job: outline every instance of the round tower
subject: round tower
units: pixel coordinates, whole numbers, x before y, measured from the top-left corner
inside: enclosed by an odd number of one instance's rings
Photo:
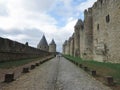
[[[56,52],[56,45],[54,39],[52,39],[51,43],[49,45],[49,52]]]
[[[48,51],[49,49],[49,47],[46,39],[44,35],[43,36],[38,45],[37,44],[37,48],[43,50],[44,51]]]

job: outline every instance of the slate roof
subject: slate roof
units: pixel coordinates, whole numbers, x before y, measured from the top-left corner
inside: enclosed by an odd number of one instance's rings
[[[38,45],[39,46],[48,46],[47,40],[46,39],[44,35],[43,36]]]
[[[50,44],[54,44],[55,46],[55,42],[53,38]]]
[[[75,27],[78,26],[83,25],[83,21],[80,19],[79,18],[75,26]]]

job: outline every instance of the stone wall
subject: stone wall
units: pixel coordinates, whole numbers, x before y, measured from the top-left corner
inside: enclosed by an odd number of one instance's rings
[[[74,45],[74,54],[72,55],[76,56],[76,52],[78,51],[79,52],[79,56],[85,59],[86,60],[94,60],[102,62],[109,62],[116,63],[120,63],[120,0],[97,0],[92,7],[87,10],[84,11],[84,28],[80,30],[81,24],[76,23],[75,27],[74,42],[73,47]],[[66,52],[66,47],[64,47],[64,51]],[[80,21],[79,19],[78,22]],[[77,28],[76,26],[77,24]],[[78,54],[77,55],[78,57]]]
[[[93,38],[94,42],[94,59],[100,61],[109,62],[113,62],[115,63],[120,62],[120,0],[98,0],[93,6],[92,10],[93,10],[93,28],[94,40]]]
[[[84,25],[85,39],[85,48],[83,49],[85,49],[84,53],[85,53],[84,57],[86,58],[84,59],[93,59],[93,21],[92,12],[92,8],[88,8],[90,9],[84,11],[84,15],[85,19],[84,20]]]
[[[74,54],[74,33],[70,39],[70,55],[73,56]]]
[[[18,42],[7,39],[6,39],[0,37],[0,63],[1,61],[16,60],[30,58],[39,57],[43,57],[49,55],[51,54],[49,53],[44,51],[31,47],[27,45],[22,44]]]
[[[74,36],[74,56],[79,56],[80,54],[80,50],[79,52],[80,48],[79,45],[80,47],[79,43],[80,45],[80,32],[79,34],[80,31],[78,26],[77,25],[74,29],[74,33],[75,31]]]
[[[85,35],[84,28],[81,28],[80,33],[79,31],[80,35],[80,47],[79,45],[80,49],[80,57],[82,58],[86,57],[84,56],[85,50]]]

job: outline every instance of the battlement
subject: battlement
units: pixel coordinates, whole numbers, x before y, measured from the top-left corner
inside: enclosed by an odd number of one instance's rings
[[[111,4],[109,3],[113,3],[117,1],[115,0],[98,0],[93,4],[92,9],[97,9],[108,6],[109,5]]]
[[[87,8],[84,12],[84,15],[87,15],[92,14],[92,8],[88,8],[88,11]]]
[[[89,17],[87,16],[92,16],[92,8],[88,8],[88,11],[87,8],[84,12],[84,18]]]

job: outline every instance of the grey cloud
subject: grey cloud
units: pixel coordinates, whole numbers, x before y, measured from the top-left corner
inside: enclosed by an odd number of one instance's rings
[[[6,6],[0,4],[0,16],[8,16],[8,12]]]
[[[35,11],[46,11],[50,9],[50,7],[51,9],[54,4],[56,0],[25,0],[24,3],[25,9]]]
[[[29,37],[30,38],[26,38],[22,40],[22,43],[29,42],[30,45],[36,47],[37,45],[37,44],[41,38],[43,34],[44,33],[39,30],[34,28],[32,29],[24,29],[26,30],[14,29],[10,30],[9,32],[2,29],[0,29],[0,37],[6,36],[7,35],[12,36],[16,35],[14,36],[21,35],[25,35]],[[19,41],[18,40],[18,42],[19,42]]]
[[[29,35],[31,37],[37,37],[41,36],[43,32],[42,32],[39,30],[35,28],[31,29],[23,29],[25,30],[15,29],[9,30],[9,32],[2,29],[0,29],[0,35],[7,34],[13,35],[24,34]]]
[[[29,37],[22,39],[22,41],[18,41],[17,39],[17,41],[22,43],[29,42],[29,45],[35,47],[36,47],[40,40],[43,34],[43,32],[42,32],[38,29],[34,28],[30,29],[27,28],[23,30],[17,29],[13,29],[9,31],[9,32],[2,29],[0,29],[0,37],[7,36],[7,35],[12,36],[22,35],[26,35]],[[49,44],[53,37],[57,45],[57,50],[60,51],[62,50],[62,43],[63,43],[66,36],[66,39],[69,35],[69,33],[64,33],[61,35],[57,33],[56,34],[54,33],[55,34],[45,35],[47,39],[48,43],[49,41]]]

